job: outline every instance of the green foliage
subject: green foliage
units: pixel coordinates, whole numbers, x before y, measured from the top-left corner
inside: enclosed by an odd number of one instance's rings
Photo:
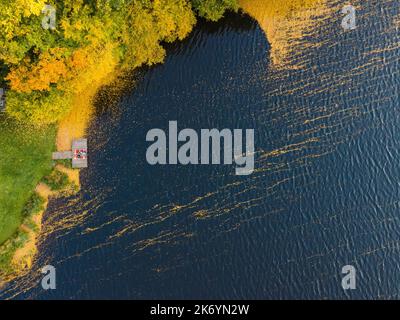
[[[61,120],[70,109],[72,96],[70,94],[54,89],[50,91],[33,91],[30,93],[21,93],[14,91],[8,91],[7,96],[7,102],[6,109],[9,115],[13,116],[16,119],[23,122],[39,124],[46,124]]]
[[[12,274],[14,271],[11,262],[13,257],[16,250],[20,248],[25,244],[28,239],[28,234],[20,229],[18,232],[14,233],[12,237],[10,238],[0,246],[0,280],[4,274],[5,275]],[[34,228],[37,229],[36,225]]]
[[[58,160],[54,160],[54,163],[57,164],[61,165],[67,168],[72,168],[72,161],[69,159],[60,159]]]
[[[23,212],[23,217],[27,218],[31,217],[36,214],[43,210],[45,201],[40,195],[35,192],[34,192],[28,200],[24,207]]]
[[[49,186],[52,190],[57,191],[61,190],[65,188],[69,185],[69,181],[68,176],[64,173],[57,170],[53,170],[50,174],[43,178],[43,182]]]
[[[18,64],[26,55],[33,46],[40,48],[44,48],[42,36],[44,30],[41,28],[40,19],[41,10],[46,2],[42,0],[35,1],[23,0],[16,0],[12,1],[4,0],[0,0],[0,28],[2,31],[0,34],[0,46],[3,50],[0,50],[0,60],[3,60],[7,64]]]
[[[226,10],[231,10],[237,12],[239,8],[238,0],[192,0],[193,6],[200,16],[212,21],[216,21],[222,18]]]
[[[189,3],[185,0],[157,0],[153,1],[134,1],[134,5],[124,13],[124,18],[121,22],[120,29],[116,32],[120,45],[121,60],[123,61],[123,66],[130,68],[134,68],[143,64],[152,65],[163,61],[165,54],[165,50],[160,44],[161,41],[171,42],[184,39],[192,29],[196,21],[194,14]]]
[[[13,269],[10,262],[11,262],[14,253],[18,248],[19,247],[18,243],[13,241],[15,239],[9,239],[7,242],[0,246],[0,279],[2,276],[2,274],[9,274],[13,272]]]

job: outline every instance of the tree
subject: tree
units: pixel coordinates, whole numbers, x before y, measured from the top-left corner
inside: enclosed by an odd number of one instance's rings
[[[216,21],[222,18],[225,12],[225,11],[229,10],[238,11],[239,7],[238,0],[192,0],[193,6],[200,16],[212,21]]]

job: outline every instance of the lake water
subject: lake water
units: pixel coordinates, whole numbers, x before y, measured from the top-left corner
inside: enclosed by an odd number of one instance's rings
[[[216,24],[201,21],[186,41],[168,46],[165,63],[136,73],[129,80],[132,84],[113,100],[100,94],[96,115],[89,131],[90,167],[81,172],[82,189],[77,196],[52,200],[44,218],[44,233],[39,247],[40,253],[30,274],[14,281],[0,294],[1,298],[105,298],[154,299],[177,298],[249,298],[279,299],[294,298],[400,298],[400,184],[399,39],[399,4],[395,1],[367,1],[360,11],[358,29],[345,33],[340,27],[340,15],[328,18],[298,43],[292,61],[301,67],[275,67],[268,56],[271,48],[258,24],[248,16],[231,14]],[[167,129],[170,120],[178,120],[178,128],[255,128],[255,172],[248,176],[236,176],[232,165],[180,165],[150,166],[146,161],[146,132],[152,128]],[[45,292],[40,285],[40,267],[52,263],[57,269],[57,290]],[[342,267],[349,264],[357,269],[357,290],[345,291],[341,288]]]

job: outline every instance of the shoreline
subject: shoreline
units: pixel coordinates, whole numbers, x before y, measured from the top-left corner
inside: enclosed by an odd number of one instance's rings
[[[44,200],[40,211],[32,215],[31,220],[32,226],[27,226],[23,220],[14,235],[14,238],[22,233],[25,234],[27,238],[19,248],[11,249],[12,257],[10,263],[11,272],[0,274],[0,288],[7,283],[16,278],[22,275],[31,268],[38,251],[37,245],[42,229],[42,219],[47,209],[51,197],[57,197],[65,194],[66,188],[58,191],[53,190],[43,182],[39,182],[35,188],[34,192]],[[96,96],[102,87],[109,85],[117,79],[119,74],[116,69],[111,72],[106,74],[100,79],[79,92],[75,94],[72,107],[70,113],[58,124],[57,129],[55,142],[56,150],[60,151],[69,150],[73,139],[83,137],[86,133],[88,127],[93,115],[94,107],[93,103]],[[80,187],[80,170],[76,169],[68,168],[60,164],[55,164],[53,169],[67,175],[70,185],[71,183],[78,188],[72,192],[78,191]],[[12,237],[0,246],[0,250],[7,251],[6,247],[13,237]]]
[[[35,189],[35,192],[44,199],[43,208],[37,213],[32,217],[32,222],[33,221],[37,230],[27,227],[23,224],[19,227],[22,229],[28,234],[28,238],[23,246],[15,251],[11,262],[13,267],[14,266],[18,274],[18,270],[22,271],[26,269],[30,269],[31,267],[34,256],[37,254],[37,239],[39,235],[42,228],[42,221],[43,215],[47,208],[49,197],[53,194],[49,187],[42,183],[39,183]]]

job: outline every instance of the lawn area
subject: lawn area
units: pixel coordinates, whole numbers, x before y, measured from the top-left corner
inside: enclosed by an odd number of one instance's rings
[[[0,114],[0,245],[16,231],[22,220],[22,211],[24,206],[30,197],[37,184],[45,175],[49,174],[52,168],[51,152],[55,149],[55,140],[56,130],[54,126],[40,129],[20,125],[11,120],[6,118]]]

